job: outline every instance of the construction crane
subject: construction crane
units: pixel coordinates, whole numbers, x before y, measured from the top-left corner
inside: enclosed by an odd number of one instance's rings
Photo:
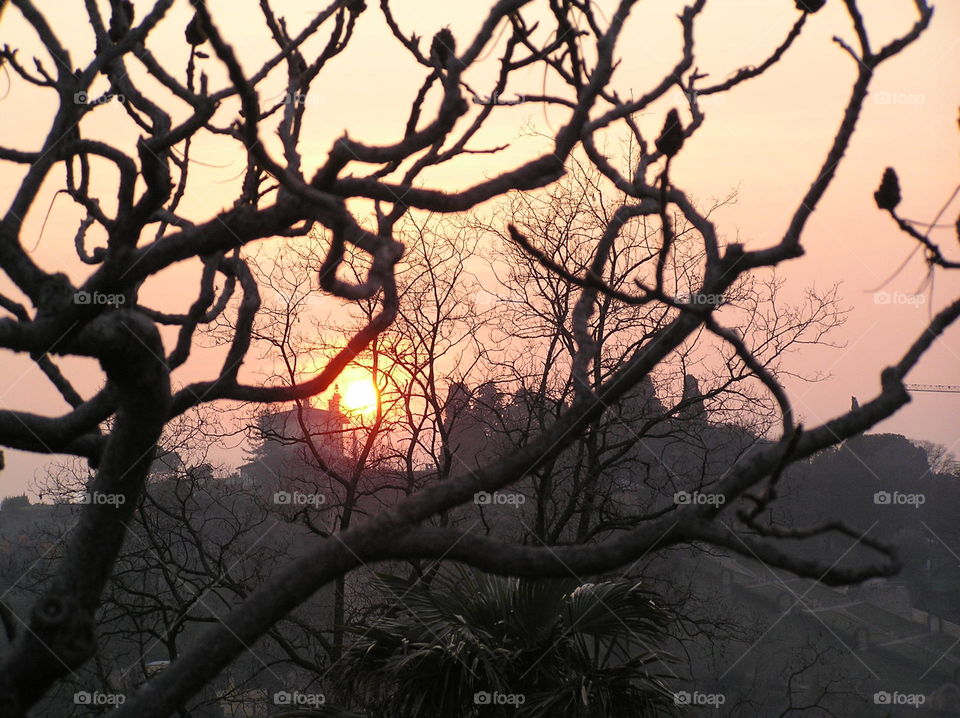
[[[904,385],[907,390],[911,392],[924,392],[947,393],[960,393],[960,385],[942,385],[920,384],[908,384],[910,383]]]

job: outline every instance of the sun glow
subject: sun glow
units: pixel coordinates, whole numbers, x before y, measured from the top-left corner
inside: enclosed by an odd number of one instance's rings
[[[367,379],[360,379],[351,381],[343,387],[342,402],[345,410],[356,413],[367,413],[375,410],[377,401],[377,392],[371,381]]]

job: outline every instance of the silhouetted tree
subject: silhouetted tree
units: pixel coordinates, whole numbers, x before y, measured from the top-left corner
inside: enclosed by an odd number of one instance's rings
[[[670,168],[680,135],[656,148],[634,119],[644,113],[682,116],[683,147],[707,120],[695,98],[726,91],[767,71],[792,47],[817,4],[808,2],[778,48],[721,82],[708,85],[694,55],[695,25],[707,3],[695,0],[680,13],[677,62],[644,92],[618,93],[612,80],[634,1],[623,0],[608,14],[591,3],[497,0],[472,32],[452,43],[453,31],[439,31],[430,51],[393,13],[389,1],[378,3],[387,27],[424,79],[403,115],[382,105],[385,123],[397,116],[393,139],[377,145],[342,135],[325,153],[310,145],[305,120],[312,83],[323,72],[334,72],[367,8],[364,2],[333,0],[295,34],[265,0],[257,5],[272,45],[263,63],[240,55],[203,1],[184,6],[161,0],[134,16],[128,3],[84,3],[89,28],[65,27],[55,12],[42,12],[31,0],[3,2],[4,22],[15,12],[32,28],[44,55],[28,67],[11,47],[0,49],[0,63],[21,88],[50,102],[42,141],[26,148],[0,146],[0,161],[17,165],[17,179],[0,218],[0,267],[16,290],[1,300],[0,347],[32,358],[70,408],[54,417],[11,408],[0,411],[0,441],[6,447],[86,458],[96,470],[85,489],[94,499],[83,507],[56,569],[0,660],[0,713],[18,718],[96,651],[96,619],[144,488],[162,430],[173,419],[201,405],[303,401],[322,392],[395,321],[402,308],[395,277],[406,248],[394,231],[403,218],[424,212],[457,215],[510,192],[532,193],[559,180],[574,152],[581,151],[625,198],[595,241],[589,267],[568,267],[538,253],[517,227],[510,237],[580,294],[569,327],[579,349],[570,371],[577,392],[540,433],[482,467],[434,483],[331,536],[319,536],[227,609],[158,673],[112,712],[117,718],[172,715],[314,592],[363,565],[394,559],[445,559],[524,578],[594,574],[614,570],[651,551],[689,542],[711,543],[834,585],[893,574],[900,567],[889,547],[842,523],[785,529],[759,523],[785,465],[865,431],[909,401],[902,380],[939,335],[960,315],[960,300],[935,315],[913,344],[880,373],[881,390],[841,417],[801,430],[781,384],[756,360],[752,346],[722,324],[715,307],[682,300],[670,280],[677,213],[682,214],[703,248],[696,296],[722,296],[750,273],[805,255],[803,231],[831,184],[849,144],[877,68],[921,36],[933,14],[925,0],[914,0],[917,19],[900,37],[874,49],[856,0],[845,1],[857,41],[841,43],[857,73],[835,135],[781,238],[760,248],[720,242],[718,228],[674,182]],[[715,521],[724,509],[692,503],[586,546],[533,547],[430,522],[486,491],[497,492],[549,463],[686,341],[706,330],[730,347],[778,404],[783,426],[775,440],[732,468],[713,488],[729,508],[748,493],[758,507],[724,526]],[[358,332],[342,337],[341,350],[307,379],[265,386],[241,373],[262,301],[243,248],[263,239],[295,240],[318,226],[327,245],[318,274],[320,291],[349,302],[376,301],[377,311]],[[549,107],[561,120],[531,158],[455,187],[443,171],[469,154],[488,151],[481,132],[492,115],[510,110],[496,101],[468,102],[481,78],[466,74],[493,53],[488,99],[517,88],[521,75],[539,67],[550,76],[549,94],[524,95],[521,105]],[[599,300],[660,307],[666,318],[599,383],[591,372],[598,358],[584,328]],[[45,268],[28,249],[24,218],[37,210],[41,189],[54,183],[83,215],[72,243],[86,274],[67,261]],[[603,277],[625,221],[642,216],[658,227],[648,270],[627,291],[610,287]],[[196,149],[206,143],[232,147],[245,166],[233,200],[222,210],[203,205],[207,183],[195,171]],[[779,540],[839,531],[880,555],[854,565],[833,565],[788,553]],[[233,334],[218,368],[200,382],[184,371],[198,331],[228,311]],[[76,388],[54,362],[53,355],[94,358],[103,370],[104,386]],[[627,132],[640,150],[636,161],[620,168],[598,149],[601,137]],[[190,266],[200,278],[190,306],[175,305],[185,289],[164,270]],[[183,46],[157,49],[160,24],[175,23]],[[954,266],[890,208],[902,231],[927,245],[933,263]],[[113,110],[127,125],[95,135],[95,121]],[[664,108],[661,100],[677,86],[689,100],[683,108]],[[274,77],[284,84],[283,100],[266,101]],[[359,282],[344,272],[351,257],[362,259]]]

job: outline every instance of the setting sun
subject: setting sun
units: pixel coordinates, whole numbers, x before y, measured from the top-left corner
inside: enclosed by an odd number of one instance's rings
[[[371,411],[375,408],[377,400],[377,393],[375,388],[370,380],[359,379],[352,381],[345,386],[342,398],[344,408],[348,411],[361,413]]]

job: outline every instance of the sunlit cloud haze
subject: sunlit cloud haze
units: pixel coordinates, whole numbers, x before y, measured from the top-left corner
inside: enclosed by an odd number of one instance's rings
[[[851,395],[868,396],[877,392],[880,369],[897,358],[946,299],[960,290],[960,279],[939,272],[930,284],[922,254],[876,207],[872,196],[885,166],[895,166],[904,189],[903,214],[913,220],[931,222],[960,182],[960,133],[957,126],[960,86],[960,2],[941,0],[929,31],[914,45],[879,69],[853,141],[834,183],[812,217],[804,238],[807,255],[781,266],[786,298],[799,302],[808,286],[824,289],[839,282],[842,303],[850,309],[848,320],[833,339],[845,348],[816,347],[791,358],[797,370],[830,374],[818,384],[786,380],[800,419],[814,424],[848,409]],[[804,192],[816,176],[841,119],[855,72],[854,62],[831,38],[854,36],[841,2],[828,1],[781,63],[768,73],[700,104],[708,119],[673,166],[672,180],[704,204],[735,193],[735,201],[713,214],[722,239],[758,247],[778,242]],[[307,173],[323,163],[334,139],[345,133],[370,144],[400,139],[410,104],[423,80],[423,70],[393,38],[379,13],[362,14],[351,46],[321,73],[309,97],[302,152]],[[714,81],[739,68],[761,62],[782,39],[797,16],[793,0],[711,0],[698,24],[696,66]],[[454,190],[543,153],[553,129],[563,124],[565,112],[519,104],[498,109],[471,145],[474,149],[508,146],[496,154],[472,154],[423,174],[422,181]],[[679,58],[678,1],[644,0],[625,27],[612,87],[623,97],[649,89]],[[63,180],[62,167],[53,173],[26,220],[23,235],[39,266],[79,279],[91,270],[73,256],[72,241],[82,214],[67,198],[54,196]],[[194,150],[193,188],[184,205],[184,214],[208,218],[233,201],[245,166],[236,142],[209,141]],[[28,86],[0,72],[0,130],[4,145],[26,150],[40,146],[56,109],[55,93]],[[960,394],[917,394],[911,404],[876,429],[934,441],[958,452]],[[489,4],[408,0],[395,9],[401,26],[425,39],[447,25],[465,46],[486,14]],[[257,67],[273,51],[255,2],[209,2],[211,12],[247,70]],[[3,353],[0,362],[5,380],[0,396],[2,406],[55,415],[66,406],[29,360]],[[141,302],[183,312],[193,300],[200,268],[195,263],[166,270],[144,288]],[[931,349],[908,379],[919,383],[960,384],[960,332],[953,328]],[[77,64],[86,64],[93,51],[93,38],[81,3],[38,2],[48,10]],[[181,72],[189,56],[181,34],[191,15],[188,2],[178,2],[147,45],[171,71]],[[910,0],[885,0],[865,9],[871,39],[878,48],[915,21],[915,8]],[[132,146],[139,132],[118,105],[100,110],[86,133]],[[13,7],[0,19],[0,42],[21,46],[21,61],[43,53],[32,32]],[[21,493],[46,459],[8,451],[2,494]],[[223,351],[210,348],[198,352],[174,378],[179,384],[206,378]],[[95,361],[67,360],[64,369],[90,395],[102,379]],[[490,52],[489,60],[467,73],[465,80],[481,95],[490,91],[497,69],[497,52]],[[516,77],[506,96],[551,93],[542,69]],[[684,105],[678,91],[635,119],[653,137],[670,107]],[[272,3],[294,32],[306,24],[316,12],[297,0]],[[6,209],[25,169],[0,162],[0,202]],[[626,137],[606,135],[604,152],[622,166]],[[201,61],[213,87],[222,87],[226,77],[215,58]],[[110,211],[116,178],[101,166],[104,208]],[[932,239],[955,250],[955,235],[950,228],[934,230]],[[223,125],[237,110],[237,103],[225,102],[216,115]],[[267,357],[245,364],[247,377],[270,365]],[[272,154],[281,154],[275,136],[262,132]],[[959,200],[943,216],[945,225],[958,216]],[[279,76],[273,86],[281,101],[284,90]],[[5,279],[0,290],[20,298]],[[319,40],[307,46],[306,55],[319,50]],[[142,16],[151,3],[134,2]],[[644,31],[651,26],[665,29],[659,36]],[[610,13],[615,3],[596,3]],[[362,217],[369,207],[351,207]]]

